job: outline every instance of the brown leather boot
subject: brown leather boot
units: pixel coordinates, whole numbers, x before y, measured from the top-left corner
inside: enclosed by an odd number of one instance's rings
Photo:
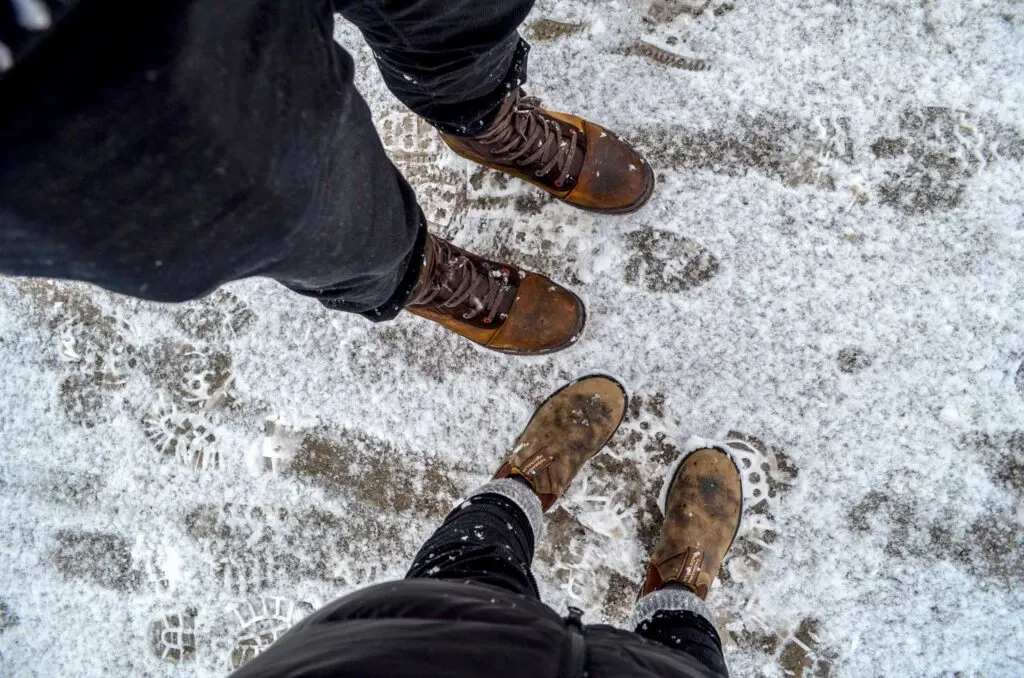
[[[539,99],[527,96],[519,89],[508,95],[493,123],[477,137],[459,137],[442,133],[441,137],[456,153],[472,161],[523,179],[567,203],[589,211],[612,214],[623,214],[637,211],[649,200],[654,188],[654,174],[647,162],[625,142],[602,127],[578,117],[541,108]]]
[[[494,479],[512,477],[521,479],[531,486],[540,499],[544,511],[548,510],[564,492],[583,465],[601,450],[618,428],[626,411],[627,397],[621,384],[606,376],[594,375],[582,378],[564,387],[541,404],[495,475]]]
[[[647,569],[646,577],[640,596],[644,596],[673,582],[683,585],[701,597],[705,597],[738,530],[742,509],[740,472],[729,455],[720,449],[703,449],[692,453],[684,459],[670,484],[665,505],[665,516],[659,539]]]
[[[581,334],[585,323],[585,309],[581,300],[574,294],[543,276],[473,255],[436,236],[428,235],[419,281],[406,307],[409,312],[433,321],[462,336],[493,350],[515,354],[543,354],[557,351],[572,345]]]

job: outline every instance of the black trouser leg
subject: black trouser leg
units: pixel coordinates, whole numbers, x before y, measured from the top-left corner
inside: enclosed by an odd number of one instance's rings
[[[534,532],[527,514],[516,502],[501,494],[481,493],[471,497],[450,513],[442,525],[428,540],[417,555],[406,578],[429,578],[464,581],[490,585],[539,599],[539,594],[530,567],[534,553]],[[537,520],[540,515],[540,502],[535,499]],[[532,492],[524,485],[523,492]]]
[[[518,35],[517,29],[532,8],[534,0],[499,0],[483,3],[478,0],[334,0],[336,8],[348,20],[358,26],[374,53],[385,82],[394,95],[413,111],[444,131],[463,136],[478,134],[490,122],[507,93],[525,82],[528,46]]]
[[[655,613],[652,618],[642,622],[636,627],[636,632],[648,639],[690,656],[710,671],[712,675],[727,678],[728,672],[722,652],[721,643],[716,629],[711,623],[702,617],[689,611],[663,610]]]
[[[353,61],[333,40],[333,7],[328,0],[252,0],[232,2],[106,0],[82,3],[42,46],[0,80],[0,273],[84,280],[124,294],[162,301],[180,301],[202,296],[223,283],[250,276],[269,276],[337,308],[385,320],[399,311],[416,279],[425,226],[413,192],[386,156],[363,100],[353,87]]]
[[[720,638],[714,623],[712,613],[703,600],[683,585],[670,584],[639,599],[634,614],[635,631],[640,635],[671,649],[685,654],[705,667],[710,673],[718,678],[728,678],[728,671],[724,660]]]

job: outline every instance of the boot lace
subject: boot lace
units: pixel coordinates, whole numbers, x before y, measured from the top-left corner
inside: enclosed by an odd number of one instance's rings
[[[438,238],[430,237],[428,242],[433,258],[433,268],[429,282],[419,294],[412,300],[410,305],[421,306],[430,305],[452,315],[459,306],[468,305],[461,315],[463,319],[470,320],[483,314],[482,322],[490,324],[499,314],[503,297],[512,287],[508,282],[511,271],[505,268],[493,270],[481,270],[468,258],[448,243]]]
[[[487,130],[476,139],[491,148],[491,153],[496,160],[516,163],[520,166],[541,165],[535,172],[536,177],[543,177],[555,168],[560,173],[554,183],[559,188],[568,180],[572,166],[572,162],[578,151],[576,130],[572,130],[567,138],[559,124],[545,116],[538,109],[542,100],[536,97],[524,96],[520,91],[510,95],[513,99],[510,105]]]

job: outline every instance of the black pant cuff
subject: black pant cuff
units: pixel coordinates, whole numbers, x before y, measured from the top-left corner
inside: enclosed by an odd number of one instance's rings
[[[435,107],[427,121],[441,132],[455,136],[472,137],[479,135],[493,122],[508,93],[522,86],[527,81],[528,61],[530,46],[524,39],[519,38],[510,67],[502,81],[487,95],[453,105]]]
[[[332,310],[356,313],[374,322],[384,322],[394,319],[406,306],[418,282],[422,266],[428,233],[425,217],[420,215],[420,225],[413,248],[400,267],[404,272],[401,281],[389,300],[376,308],[367,311],[351,307],[348,302],[332,296],[330,290],[324,290],[313,292],[295,289],[299,293],[317,298],[323,305]]]
[[[417,285],[423,264],[428,232],[425,216],[421,216],[421,223],[414,246],[405,262],[406,271],[401,282],[393,295],[386,303],[379,307],[361,314],[368,319],[375,322],[382,322],[394,319],[407,305]]]

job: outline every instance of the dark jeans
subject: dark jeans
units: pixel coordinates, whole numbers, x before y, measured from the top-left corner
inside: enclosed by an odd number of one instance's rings
[[[526,47],[515,32],[534,0],[502,0],[482,6],[472,0],[243,0],[232,2],[188,0],[84,0],[0,80],[0,273],[82,280],[125,294],[160,301],[182,301],[204,295],[224,283],[251,276],[267,276],[333,307],[380,320],[392,318],[403,306],[418,276],[426,226],[412,189],[385,155],[365,102],[353,86],[353,59],[332,40],[334,11],[356,24],[372,47],[388,87],[411,109],[447,132],[469,134],[487,125],[508,90],[525,79]]]
[[[406,578],[428,578],[491,585],[519,594],[540,599],[531,568],[534,551],[533,534],[527,516],[515,503],[503,496],[495,494],[483,494],[472,497],[454,510],[420,550]],[[643,622],[634,630],[641,636],[688,655],[717,676],[728,677],[717,630],[708,621],[688,611],[665,610],[657,612],[652,619]]]

